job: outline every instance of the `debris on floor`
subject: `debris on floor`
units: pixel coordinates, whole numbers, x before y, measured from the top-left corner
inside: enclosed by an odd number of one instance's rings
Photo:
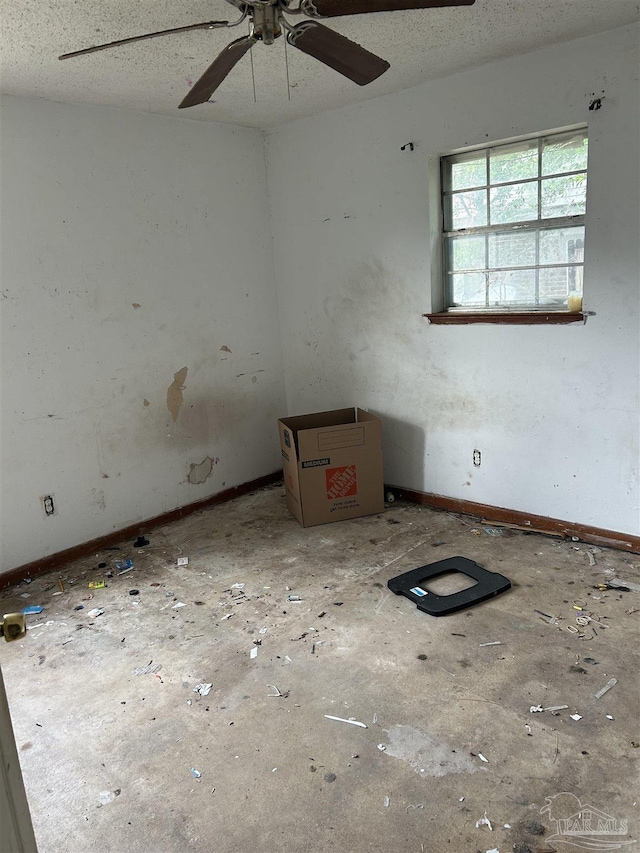
[[[537,706],[530,706],[530,713],[551,712],[555,712],[568,709],[569,705],[562,705],[543,707],[539,705]]]
[[[161,664],[153,664],[151,661],[148,665],[136,668],[132,670],[132,674],[135,676],[146,674],[153,674],[157,673],[161,670],[162,666]]]
[[[142,535],[139,535],[133,544],[133,547],[138,548],[143,548],[149,545],[150,543],[148,539]]]
[[[350,724],[353,725],[364,728],[368,728],[369,727],[365,724],[356,720],[355,718],[346,719],[335,716],[328,715],[324,714],[325,718],[332,720]]]
[[[195,768],[191,768],[191,772],[195,779],[200,779],[202,774],[196,769]]]
[[[101,580],[97,581],[90,581],[88,584],[88,588],[93,590],[105,588],[106,584],[104,580]]]
[[[187,604],[183,602],[179,601],[172,605],[172,609],[176,610],[181,608],[187,606]]]
[[[630,582],[617,577],[608,579],[605,583],[608,588],[626,592],[629,591],[640,592],[640,584],[638,583]]]
[[[486,825],[491,832],[493,829],[491,822],[488,818],[486,812],[485,812],[483,817],[476,821],[476,829]]]
[[[253,659],[257,658],[258,654],[258,650],[257,646],[253,646],[251,650],[250,651],[250,658]]]
[[[572,720],[577,721],[581,720],[582,718],[582,716],[576,713],[577,714],[571,714],[570,717]]]
[[[208,695],[212,687],[212,683],[200,683],[192,690],[203,697]]]
[[[110,790],[100,792],[99,797],[99,801],[101,805],[106,805],[114,801],[117,796],[121,793],[120,788],[115,791],[108,791]]]
[[[187,557],[178,557],[177,560],[177,566],[179,567],[183,567],[188,565],[189,563],[189,558]]]
[[[611,678],[604,687],[595,694],[595,699],[599,699],[612,688],[617,684],[617,678]]]
[[[560,627],[559,622],[557,618],[553,616],[536,609],[533,611],[538,614],[540,618],[544,621],[550,624]]]
[[[100,608],[95,608],[91,610],[89,610],[87,615],[92,618],[95,618],[99,616],[104,614],[104,610]]]
[[[123,574],[128,571],[134,568],[134,565],[131,559],[127,559],[125,560],[121,560],[115,561],[115,568],[118,570],[119,574]]]

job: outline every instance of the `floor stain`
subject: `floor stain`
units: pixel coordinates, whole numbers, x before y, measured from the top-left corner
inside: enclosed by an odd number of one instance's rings
[[[438,777],[458,773],[472,773],[478,769],[469,756],[462,753],[454,752],[447,742],[435,736],[408,725],[395,725],[389,731],[389,736],[386,745],[385,754],[407,762],[414,771],[425,777]]]

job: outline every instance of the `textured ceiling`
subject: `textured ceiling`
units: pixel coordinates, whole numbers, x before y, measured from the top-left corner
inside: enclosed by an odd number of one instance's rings
[[[254,100],[250,55],[243,58],[213,96],[216,102],[178,111],[177,106],[195,81],[227,43],[247,32],[247,22],[234,29],[200,30],[144,41],[60,62],[58,54],[133,35],[205,21],[237,18],[237,10],[223,0],[193,0],[182,8],[171,0],[0,0],[1,40],[1,86],[3,92],[60,101],[115,106],[204,121],[218,121],[262,128],[407,88],[431,79],[502,58],[635,22],[639,17],[639,0],[479,0],[472,6],[415,11],[392,12],[326,19],[322,22],[389,61],[392,67],[371,85],[360,87],[295,48],[287,47],[291,100],[288,99],[284,41],[283,37],[270,46],[258,43],[253,50],[257,104]]]

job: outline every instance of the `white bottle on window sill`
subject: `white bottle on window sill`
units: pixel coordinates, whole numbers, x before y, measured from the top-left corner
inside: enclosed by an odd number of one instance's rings
[[[582,310],[582,293],[573,293],[568,296],[567,304],[567,308],[570,313],[580,313]]]

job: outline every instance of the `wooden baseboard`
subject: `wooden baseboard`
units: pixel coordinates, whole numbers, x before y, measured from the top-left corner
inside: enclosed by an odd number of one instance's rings
[[[406,500],[438,509],[474,516],[488,521],[499,522],[538,532],[570,538],[575,537],[582,541],[597,545],[633,552],[640,553],[640,536],[632,535],[582,524],[479,503],[391,485],[386,485],[385,489]]]
[[[170,511],[134,525],[119,530],[10,570],[0,575],[0,590],[16,584],[25,579],[33,578],[46,573],[62,565],[94,554],[110,546],[116,545],[124,540],[133,538],[212,506],[223,503],[266,486],[276,483],[282,479],[282,469],[272,473],[217,493],[209,497]]]
[[[619,532],[479,503],[386,484],[385,491],[391,491],[398,497],[414,503],[512,525],[538,532],[570,538],[574,537],[589,543],[640,554],[640,537]],[[25,579],[37,577],[67,563],[89,556],[129,538],[135,537],[215,505],[223,503],[266,486],[276,483],[282,479],[282,470],[272,473],[147,520],[10,570],[0,575],[0,591]]]

